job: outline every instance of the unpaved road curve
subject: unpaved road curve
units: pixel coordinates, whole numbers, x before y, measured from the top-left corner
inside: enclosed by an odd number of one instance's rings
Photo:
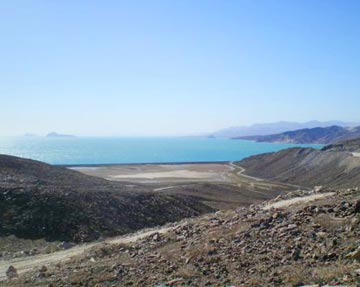
[[[87,244],[78,245],[70,249],[56,252],[55,253],[26,257],[3,261],[0,261],[0,281],[5,280],[6,278],[6,271],[11,264],[17,269],[19,275],[20,274],[26,272],[34,268],[39,268],[44,265],[48,266],[63,261],[69,260],[71,257],[82,254],[85,251],[93,247],[106,243],[111,244],[126,243],[130,243],[146,237],[156,233],[165,233],[174,228],[175,227],[161,227],[163,228],[153,229],[125,236],[111,238],[102,242],[91,243]]]
[[[281,208],[290,206],[297,203],[304,203],[313,201],[324,198],[335,194],[332,192],[327,192],[329,193],[314,194],[307,196],[291,198],[292,199],[283,200],[273,203],[266,205],[262,208],[265,210],[268,210],[272,208]]]
[[[264,179],[259,178],[251,176],[244,174],[245,170],[244,168],[238,165],[234,164],[234,162],[229,162],[230,167],[232,167],[234,171],[235,170],[239,169],[239,171],[235,173],[239,176],[247,178],[252,180],[259,181],[264,181]]]
[[[244,178],[252,180],[256,182],[267,182],[271,184],[274,184],[285,187],[294,187],[298,189],[307,189],[307,188],[302,186],[286,183],[279,182],[271,180],[265,180],[265,179],[247,175],[245,174],[246,170],[246,169],[238,165],[233,162],[229,162],[230,167],[234,170],[232,171],[236,171],[236,175],[241,178],[241,177]]]

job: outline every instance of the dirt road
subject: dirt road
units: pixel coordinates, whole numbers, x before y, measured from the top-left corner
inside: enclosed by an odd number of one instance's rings
[[[292,199],[283,200],[273,203],[269,204],[264,206],[263,210],[268,210],[272,208],[280,208],[287,207],[294,204],[300,203],[304,203],[313,201],[324,198],[335,194],[332,192],[327,192],[329,193],[313,194],[308,196],[291,198]]]
[[[259,186],[263,186],[264,188],[268,187],[273,188],[290,188],[303,189],[307,189],[307,188],[297,185],[295,185],[287,183],[283,183],[256,177],[247,175],[245,174],[246,170],[242,167],[238,165],[233,162],[229,162],[229,166],[231,167],[233,171],[240,181],[248,180],[252,182],[252,184],[255,184]]]
[[[6,271],[11,264],[17,269],[19,275],[20,274],[26,272],[34,268],[39,268],[44,265],[51,265],[68,260],[72,257],[81,254],[87,250],[93,247],[98,246],[105,243],[111,244],[126,243],[130,243],[151,235],[157,233],[165,233],[174,228],[175,227],[162,227],[160,228],[148,230],[125,236],[111,238],[102,242],[98,242],[86,244],[78,245],[70,249],[56,252],[54,253],[42,255],[32,256],[3,261],[0,261],[0,281],[5,280],[6,278]]]
[[[7,279],[5,273],[9,266],[12,265],[17,269],[19,274],[26,272],[34,268],[39,268],[44,265],[48,266],[53,265],[59,262],[63,262],[83,253],[87,250],[105,243],[109,244],[128,243],[134,242],[138,240],[157,233],[166,233],[178,226],[174,226],[170,227],[162,227],[149,230],[149,229],[125,236],[116,237],[108,239],[102,242],[98,242],[86,244],[78,245],[70,249],[56,252],[51,254],[39,255],[3,261],[0,261],[0,281]],[[314,194],[307,196],[278,201],[264,206],[263,209],[267,210],[273,208],[278,208],[287,207],[294,204],[313,201],[333,195],[335,193],[329,192],[328,193]]]
[[[234,164],[234,162],[230,162],[229,164],[236,173],[238,176],[247,178],[252,180],[259,181],[264,181],[263,179],[251,176],[249,176],[244,174],[245,170],[244,168],[238,165]]]

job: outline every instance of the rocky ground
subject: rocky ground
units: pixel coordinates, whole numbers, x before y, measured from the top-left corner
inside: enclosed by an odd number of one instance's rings
[[[196,216],[214,210],[193,197],[184,195],[171,195],[154,192],[150,187],[142,185],[113,182],[79,173],[65,168],[50,165],[36,161],[9,156],[0,155],[0,237],[14,235],[19,238],[30,239],[45,239],[49,241],[66,241],[79,242],[92,241],[104,236],[114,236],[131,232],[141,229],[179,220],[186,217]]]
[[[9,235],[11,236],[0,237],[0,260],[6,260],[14,258],[19,258],[31,256],[41,254],[47,254],[58,251],[62,249],[62,245],[66,243],[54,241],[53,242],[49,242],[43,239],[34,240],[17,238],[15,235]]]
[[[116,182],[85,174],[62,167],[50,165],[36,161],[9,156],[0,155],[0,253],[3,239],[11,235],[25,239],[45,239],[49,241],[69,241],[77,243],[93,241],[103,237],[109,237],[133,232],[144,228],[157,226],[221,209],[228,209],[270,199],[289,190],[294,190],[293,186],[265,181],[259,181],[242,175],[239,167],[230,164],[218,165],[211,165],[212,174],[226,170],[228,182],[204,182],[197,179],[192,181],[143,184],[136,182]],[[189,171],[204,172],[205,165],[198,165]],[[137,165],[135,171],[145,168]]]
[[[180,222],[175,228],[165,234],[155,234],[133,243],[116,245],[104,244],[68,261],[52,266],[39,266],[37,270],[5,282],[3,286],[162,286],[300,286],[312,284],[319,287],[326,284],[333,285],[360,286],[360,194],[358,189],[334,190],[334,194],[312,202],[305,202],[279,209],[264,209],[264,205],[258,205],[231,211],[223,211]],[[299,192],[284,196],[289,199],[293,196],[306,196],[307,192]],[[277,198],[274,202],[285,198]]]

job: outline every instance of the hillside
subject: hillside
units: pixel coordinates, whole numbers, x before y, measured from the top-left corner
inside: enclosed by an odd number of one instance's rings
[[[192,197],[181,195],[170,195],[150,192],[147,186],[112,182],[98,178],[85,175],[65,168],[53,166],[36,161],[1,155],[0,160],[0,235],[4,236],[12,234],[24,238],[44,238],[50,240],[65,240],[78,242],[94,240],[101,236],[112,236],[126,233],[150,226],[155,226],[187,217],[195,216],[213,210]]]
[[[264,135],[255,136],[237,137],[233,138],[236,139],[253,140],[259,142],[270,142],[291,143],[302,144],[309,143],[328,144],[360,137],[360,127],[348,128],[337,126],[332,126],[330,127],[319,127],[308,129],[303,129],[292,131],[288,131],[283,133],[268,135],[262,136]]]
[[[356,138],[358,139],[354,139],[341,142],[336,144],[332,144],[327,146],[323,148],[323,150],[340,151],[356,152],[354,153],[360,152],[360,138]]]
[[[224,211],[182,222],[144,237],[139,237],[137,243],[131,240],[117,244],[107,243],[99,245],[68,261],[42,267],[41,265],[16,279],[4,282],[8,286],[303,286],[307,285],[316,286],[357,286],[360,280],[360,251],[358,243],[360,228],[360,197],[357,189],[345,191],[341,190],[335,192],[322,194],[288,194],[287,198],[300,195],[303,197],[290,199],[298,204],[290,205],[289,200],[274,201],[268,204],[239,209],[235,211]],[[275,210],[267,208],[274,205],[282,206]]]
[[[360,157],[352,155],[354,154],[345,150],[350,149],[356,149],[355,146],[356,141],[341,142],[337,147],[341,147],[341,150],[335,149],[333,145],[325,147],[321,150],[317,150],[309,148],[295,148],[283,150],[275,153],[262,154],[245,159],[239,162],[239,165],[246,169],[246,174],[277,181],[311,187],[315,185],[324,185],[332,187],[351,187],[360,185]]]

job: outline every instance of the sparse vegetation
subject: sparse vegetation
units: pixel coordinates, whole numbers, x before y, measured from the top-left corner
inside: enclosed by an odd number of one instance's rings
[[[234,211],[223,211],[184,221],[166,234],[154,234],[137,242],[126,245],[104,245],[51,270],[52,277],[47,277],[40,280],[31,273],[10,282],[10,286],[24,282],[36,282],[45,286],[52,283],[56,286],[87,286],[155,286],[163,284],[169,286],[297,286],[319,284],[354,286],[360,282],[360,261],[355,252],[359,245],[360,228],[357,207],[360,196],[354,188],[348,191],[338,191],[334,196],[309,203],[305,202],[295,207],[285,207],[280,210],[263,210],[261,205]]]

